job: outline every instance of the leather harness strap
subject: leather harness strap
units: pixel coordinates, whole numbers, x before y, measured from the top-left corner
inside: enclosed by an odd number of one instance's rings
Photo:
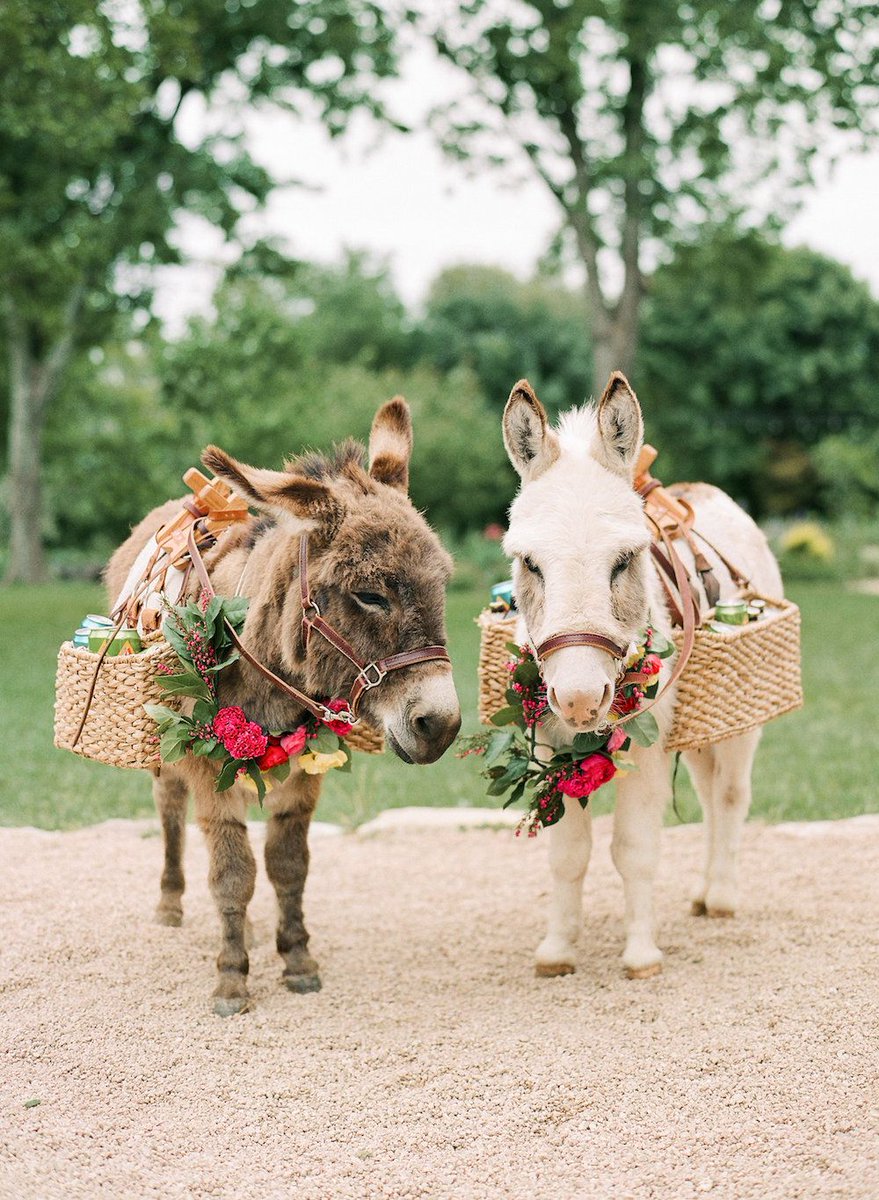
[[[563,648],[575,646],[592,646],[603,650],[616,659],[624,659],[626,655],[626,649],[604,636],[587,632],[573,632],[554,635],[544,640],[536,649],[537,659],[544,660],[553,653]]]

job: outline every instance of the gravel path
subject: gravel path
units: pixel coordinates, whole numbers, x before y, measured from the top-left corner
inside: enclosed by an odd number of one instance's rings
[[[667,829],[657,897],[665,975],[639,984],[620,974],[622,889],[609,861],[609,821],[596,821],[596,847],[587,884],[588,931],[577,975],[540,981],[531,973],[548,883],[544,845],[513,840],[509,830],[385,826],[357,836],[315,836],[307,902],[313,949],[323,966],[323,992],[299,997],[283,992],[273,942],[273,896],[261,873],[252,910],[257,941],[250,963],[254,1012],[224,1022],[209,1013],[216,928],[200,835],[190,836],[184,927],[177,930],[152,925],[161,850],[152,822],[115,822],[70,834],[0,829],[0,1197],[18,1200],[128,1197],[328,1200],[377,1197],[485,1200],[685,1200],[706,1195],[727,1200],[879,1198],[879,817],[812,826],[747,827],[743,852],[745,895],[736,921],[710,921],[686,915],[702,837],[698,826]]]

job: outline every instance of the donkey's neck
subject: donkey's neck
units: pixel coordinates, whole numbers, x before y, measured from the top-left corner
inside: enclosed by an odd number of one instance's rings
[[[212,571],[212,581],[219,595],[232,595],[237,587],[250,601],[242,636],[245,647],[269,670],[300,690],[307,691],[306,663],[301,634],[301,609],[298,590],[299,537],[277,526],[259,530],[253,545],[244,540],[224,553]],[[240,705],[249,717],[270,728],[290,728],[302,715],[303,709],[248,663],[240,660],[220,677],[223,702]]]

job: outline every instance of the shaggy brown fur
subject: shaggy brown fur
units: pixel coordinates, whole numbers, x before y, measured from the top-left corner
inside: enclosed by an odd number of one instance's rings
[[[243,632],[244,643],[271,670],[313,697],[348,695],[356,669],[320,636],[312,636],[306,652],[302,636],[298,573],[299,537],[309,535],[309,583],[322,615],[349,640],[361,658],[369,662],[408,649],[445,642],[444,593],[452,561],[405,493],[412,434],[407,406],[398,397],[380,409],[373,426],[368,469],[363,447],[350,441],[326,457],[311,455],[287,464],[283,472],[256,469],[237,462],[216,447],[209,447],[202,460],[265,514],[228,531],[205,558],[216,592],[230,596],[238,587],[251,601]],[[156,773],[154,793],[165,836],[165,862],[157,917],[163,924],[180,925],[184,884],[181,862],[187,797],[191,791],[210,852],[210,885],[221,917],[222,936],[215,1010],[224,1015],[246,1009],[248,960],[244,942],[246,909],[254,888],[255,864],[246,833],[246,797],[236,788],[217,794],[213,764],[189,757]],[[269,793],[271,816],[266,840],[266,867],[279,899],[278,949],[284,960],[283,982],[293,991],[313,990],[321,986],[302,917],[302,894],[308,866],[307,829],[320,792],[320,777],[309,777],[294,767],[287,782]],[[431,762],[445,751],[459,730],[460,714],[447,664],[425,663],[390,674],[379,687],[364,693],[360,714],[373,725],[385,727],[390,745],[407,762]],[[241,705],[252,719],[271,729],[293,729],[304,715],[301,709],[243,660],[220,674],[220,703]],[[181,507],[178,500],[153,510],[112,558],[105,577],[112,604],[142,546]]]

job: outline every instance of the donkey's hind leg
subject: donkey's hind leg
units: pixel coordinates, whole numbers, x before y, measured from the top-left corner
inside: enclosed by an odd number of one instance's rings
[[[160,924],[168,926],[180,926],[182,922],[182,898],[185,888],[182,860],[183,856],[188,795],[188,788],[183,777],[174,771],[173,767],[166,766],[154,774],[153,785],[153,796],[162,825],[164,845],[164,864],[161,879],[161,897],[155,913],[156,921]]]
[[[704,839],[704,855],[702,877],[691,902],[691,911],[694,916],[706,916],[706,904],[705,899],[709,886],[709,878],[713,849],[713,839],[712,826],[713,819],[714,755],[714,747],[709,745],[694,751],[687,751],[682,755],[699,800],[703,815]]]
[[[705,912],[712,917],[731,917],[735,913],[738,896],[738,857],[743,826],[751,803],[751,776],[754,758],[762,730],[758,729],[713,746],[710,789],[697,785],[706,812],[708,841],[703,902]]]

